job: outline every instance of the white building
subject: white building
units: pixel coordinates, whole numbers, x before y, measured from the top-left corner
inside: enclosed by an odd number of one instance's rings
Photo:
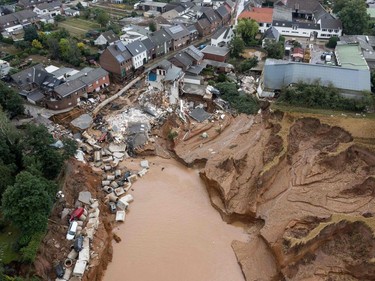
[[[211,44],[212,46],[221,47],[228,46],[231,41],[234,37],[234,33],[231,27],[222,27],[212,36],[211,40]]]
[[[141,41],[135,41],[125,46],[128,50],[132,56],[132,63],[134,68],[137,69],[143,66],[147,61],[147,49],[143,44]]]
[[[49,15],[52,17],[54,17],[58,15],[61,15],[62,5],[60,1],[55,1],[53,2],[47,2],[36,5],[33,11],[39,16],[42,16]]]
[[[9,62],[2,60],[0,60],[0,78],[1,78],[8,74],[11,68]]]

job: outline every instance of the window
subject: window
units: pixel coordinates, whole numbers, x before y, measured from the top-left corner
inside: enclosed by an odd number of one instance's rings
[[[327,29],[322,29],[322,31],[327,31]]]
[[[331,29],[327,30],[331,33],[333,30]]]
[[[334,32],[337,33],[340,31],[336,29],[335,28]]]

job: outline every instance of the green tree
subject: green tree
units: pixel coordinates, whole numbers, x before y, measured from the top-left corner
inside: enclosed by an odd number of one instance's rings
[[[10,88],[4,83],[0,81],[0,104],[4,110],[8,112],[11,118],[15,117],[15,116],[23,114],[24,112],[23,100],[17,92],[11,88]]]
[[[39,50],[43,48],[43,47],[41,43],[42,42],[40,42],[36,39],[35,38],[32,42],[32,47]]]
[[[267,52],[268,54],[268,58],[281,59],[283,58],[284,52],[284,44],[281,42],[276,42],[271,40],[267,40],[265,45],[264,48]]]
[[[78,4],[76,6],[77,9],[80,10],[84,10],[84,8],[82,4],[80,3],[82,2],[78,2]]]
[[[151,32],[155,32],[156,30],[156,25],[154,21],[151,21],[149,24],[149,29]]]
[[[345,34],[351,35],[362,34],[367,31],[369,26],[370,16],[368,15],[365,1],[349,0],[337,0],[334,7],[334,11],[338,16],[342,22],[343,26],[343,30]]]
[[[46,229],[48,216],[50,212],[53,202],[53,195],[56,190],[56,185],[42,178],[33,175],[28,172],[21,172],[16,177],[15,184],[7,188],[3,195],[2,202],[2,213],[5,219],[10,221],[22,231],[23,235],[30,236],[38,232],[42,232]]]
[[[103,10],[97,10],[95,11],[96,17],[96,21],[102,26],[100,27],[105,27],[108,23],[110,19],[110,17],[108,13]]]
[[[52,59],[59,59],[60,57],[60,48],[58,39],[53,37],[48,37],[47,41],[47,45],[49,49],[50,54]]]
[[[36,29],[35,26],[31,25],[29,26],[24,28],[24,40],[30,42],[31,42],[35,39],[38,39],[39,37]]]
[[[247,60],[242,61],[239,67],[239,71],[242,73],[246,72],[250,70],[254,67],[257,66],[258,62],[258,58],[255,56],[249,59],[245,59]]]
[[[259,26],[255,20],[251,19],[240,19],[237,26],[236,31],[241,37],[245,43],[245,44],[249,44],[255,37],[258,32],[259,28]]]
[[[236,57],[236,58],[240,57],[245,47],[245,44],[243,40],[239,37],[234,37],[230,43],[230,53],[232,57]]]
[[[328,42],[326,43],[326,47],[331,48],[333,48],[333,50],[336,46],[338,41],[340,41],[339,37],[335,36],[331,37],[330,37]]]
[[[131,13],[131,17],[137,17],[138,15],[136,11],[132,11]]]

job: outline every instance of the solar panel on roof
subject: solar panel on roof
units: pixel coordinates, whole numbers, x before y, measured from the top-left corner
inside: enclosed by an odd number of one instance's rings
[[[125,47],[122,43],[118,43],[120,44],[117,44],[118,49],[122,52],[125,51]]]
[[[174,26],[170,28],[171,33],[175,34],[184,30],[183,29],[180,25],[176,25],[178,26]]]
[[[119,55],[116,56],[117,61],[120,63],[121,63],[125,60],[123,56],[119,54]]]

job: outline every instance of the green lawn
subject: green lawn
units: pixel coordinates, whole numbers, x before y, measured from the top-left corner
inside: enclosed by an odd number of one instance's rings
[[[7,227],[3,229],[0,233],[0,262],[4,264],[8,264],[13,261],[15,261],[19,259],[19,254],[14,250],[17,240],[19,237],[19,232],[15,228],[11,226],[7,226]]]
[[[75,18],[73,17],[58,23],[59,28],[64,28],[68,30],[71,34],[72,35],[78,37],[83,37],[88,30],[97,29],[101,28],[99,24],[95,22],[86,20],[79,18]]]

